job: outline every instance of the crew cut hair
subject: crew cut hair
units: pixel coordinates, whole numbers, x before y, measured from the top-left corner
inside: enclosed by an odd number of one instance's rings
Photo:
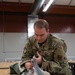
[[[43,28],[45,28],[47,32],[48,28],[49,30],[49,25],[47,21],[43,19],[38,19],[34,24],[34,28],[35,26],[40,29]]]

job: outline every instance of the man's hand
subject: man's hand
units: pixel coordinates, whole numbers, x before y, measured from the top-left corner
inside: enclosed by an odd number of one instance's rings
[[[29,70],[33,68],[33,60],[30,61],[25,63],[26,70],[27,69]],[[37,51],[37,55],[38,57],[37,58],[35,57],[36,62],[40,65],[42,62],[42,57]]]
[[[31,69],[33,68],[33,63],[31,62],[26,62],[25,65],[26,69],[30,70]]]
[[[42,57],[37,51],[37,54],[38,58],[35,58],[36,62],[40,65],[42,62]]]

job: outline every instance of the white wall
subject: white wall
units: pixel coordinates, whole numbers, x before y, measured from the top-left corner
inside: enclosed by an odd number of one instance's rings
[[[15,59],[21,59],[22,54],[24,46],[26,42],[27,38],[27,33],[0,33],[0,61],[5,61],[5,59],[12,59],[10,58]],[[71,33],[59,33],[61,34],[57,33],[53,33],[53,35],[58,36],[60,38],[64,39],[66,43],[68,48],[67,53],[68,58],[71,59],[69,58],[75,59],[75,34]]]
[[[0,61],[5,61],[5,59],[9,59],[11,58],[14,59],[12,58],[16,59],[16,58],[20,59],[21,58],[24,46],[27,39],[27,33],[0,33]]]

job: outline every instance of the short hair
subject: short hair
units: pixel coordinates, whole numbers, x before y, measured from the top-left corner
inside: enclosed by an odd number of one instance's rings
[[[47,32],[48,28],[49,30],[49,25],[47,21],[43,19],[39,19],[34,23],[34,27],[37,26],[35,27],[42,29],[40,28],[45,28]]]

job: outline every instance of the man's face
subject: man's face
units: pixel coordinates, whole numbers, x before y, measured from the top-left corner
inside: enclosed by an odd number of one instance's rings
[[[35,39],[39,42],[37,43],[41,43],[45,41],[47,37],[48,33],[49,35],[49,29],[47,32],[45,28],[41,28],[41,29],[36,27],[35,25],[34,30]]]

